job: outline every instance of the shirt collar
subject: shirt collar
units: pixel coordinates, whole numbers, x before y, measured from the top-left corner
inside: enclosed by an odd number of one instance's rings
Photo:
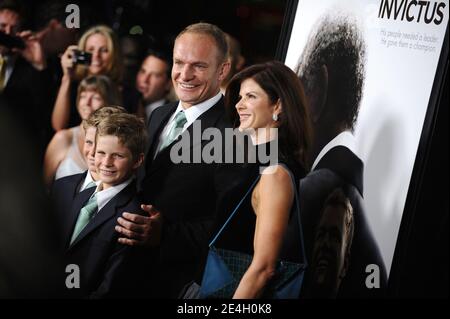
[[[86,189],[87,185],[92,182],[94,182],[97,186],[98,188],[99,182],[100,181],[95,181],[92,177],[91,173],[88,169],[86,175],[86,176],[82,185],[79,191],[80,192],[81,192]]]
[[[323,147],[323,148],[316,158],[312,166],[311,171],[314,170],[320,161],[325,155],[327,153],[334,147],[339,146],[344,146],[350,149],[356,156],[355,147],[355,139],[352,133],[348,131],[343,131],[345,132],[342,132],[333,139]]]
[[[186,123],[184,127],[184,129],[191,125],[195,120],[212,107],[219,101],[222,96],[223,96],[221,92],[220,92],[211,98],[196,105],[194,105],[186,109],[185,110],[182,106],[181,101],[179,101],[178,106],[171,119],[172,121],[178,113],[178,112],[183,110],[185,114],[187,122]]]
[[[99,211],[114,197],[132,182],[134,176],[133,176],[129,178],[129,179],[122,183],[111,187],[105,190],[102,189],[102,185],[100,182],[98,185],[95,192],[97,201],[98,211]]]

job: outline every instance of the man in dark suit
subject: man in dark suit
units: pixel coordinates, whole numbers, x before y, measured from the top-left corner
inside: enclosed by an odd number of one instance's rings
[[[386,270],[377,244],[366,219],[363,200],[363,162],[355,153],[353,131],[358,114],[364,80],[365,44],[356,24],[348,17],[337,17],[329,15],[322,18],[311,35],[299,61],[297,72],[304,84],[313,125],[314,141],[309,153],[312,170],[300,183],[300,198],[307,254],[311,261],[311,251],[314,244],[314,231],[317,226],[321,209],[327,197],[335,188],[340,187],[344,190],[353,208],[354,216],[354,236],[350,254],[350,261],[347,273],[341,284],[337,297],[365,297],[382,296],[386,283]],[[378,280],[380,288],[370,288],[365,283],[370,273],[365,272],[368,265],[377,265],[379,270]],[[305,284],[305,295],[307,295],[308,284]]]
[[[177,95],[181,101],[154,110],[149,122],[149,149],[146,155],[145,177],[142,183],[143,202],[153,204],[145,207],[150,216],[143,217],[125,213],[119,220],[118,230],[124,237],[119,242],[131,245],[139,244],[159,246],[161,269],[159,276],[163,285],[160,296],[167,297],[177,297],[184,285],[193,280],[199,270],[203,268],[203,262],[207,252],[207,245],[213,221],[217,195],[214,185],[216,163],[205,163],[201,158],[197,164],[192,161],[192,155],[210,141],[200,140],[202,133],[209,128],[217,128],[222,130],[229,125],[225,118],[223,97],[220,91],[220,84],[229,72],[229,62],[227,62],[227,43],[224,33],[216,26],[205,23],[198,23],[188,27],[179,34],[175,41],[173,56],[172,81]],[[178,144],[170,138],[175,127],[189,138],[190,144],[187,149],[180,149],[183,156],[188,151],[191,161],[183,163],[176,164],[172,152]],[[201,126],[200,131],[196,130],[196,126]]]
[[[18,41],[4,44],[0,44],[0,94],[9,106],[10,112],[23,120],[24,124],[23,126],[27,132],[30,138],[34,139],[39,148],[39,150],[42,154],[50,137],[50,124],[49,119],[51,103],[49,99],[51,95],[50,88],[48,84],[51,78],[46,66],[46,61],[45,54],[41,45],[36,36],[29,31],[20,32],[24,21],[23,8],[18,1],[8,0],[0,3],[0,32],[2,32],[7,36],[16,36],[23,41],[23,48],[18,46]]]

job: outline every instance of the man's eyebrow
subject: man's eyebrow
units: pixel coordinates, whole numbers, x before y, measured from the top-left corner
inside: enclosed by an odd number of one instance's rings
[[[198,65],[204,65],[206,66],[210,65],[206,62],[200,61],[196,61],[198,62],[194,62],[191,64]]]

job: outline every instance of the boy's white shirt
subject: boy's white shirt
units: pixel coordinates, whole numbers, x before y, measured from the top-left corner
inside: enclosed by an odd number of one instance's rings
[[[100,182],[101,181],[94,181],[91,174],[89,170],[88,170],[84,181],[79,191],[80,192],[84,191],[86,189],[87,185],[93,182],[98,186]]]
[[[126,187],[131,183],[135,176],[131,176],[128,180],[117,185],[107,188],[109,189],[103,190],[103,186],[101,182],[98,184],[95,192],[96,196],[98,209],[97,212],[101,210],[109,201]]]

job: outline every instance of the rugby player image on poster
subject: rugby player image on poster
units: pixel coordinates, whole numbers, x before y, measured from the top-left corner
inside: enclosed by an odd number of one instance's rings
[[[314,140],[309,155],[311,171],[300,183],[299,191],[306,252],[309,264],[302,293],[302,297],[351,298],[373,298],[386,296],[386,288],[421,137],[441,54],[448,22],[449,1],[375,0],[298,0],[284,62],[295,71],[303,83],[313,126]]]

